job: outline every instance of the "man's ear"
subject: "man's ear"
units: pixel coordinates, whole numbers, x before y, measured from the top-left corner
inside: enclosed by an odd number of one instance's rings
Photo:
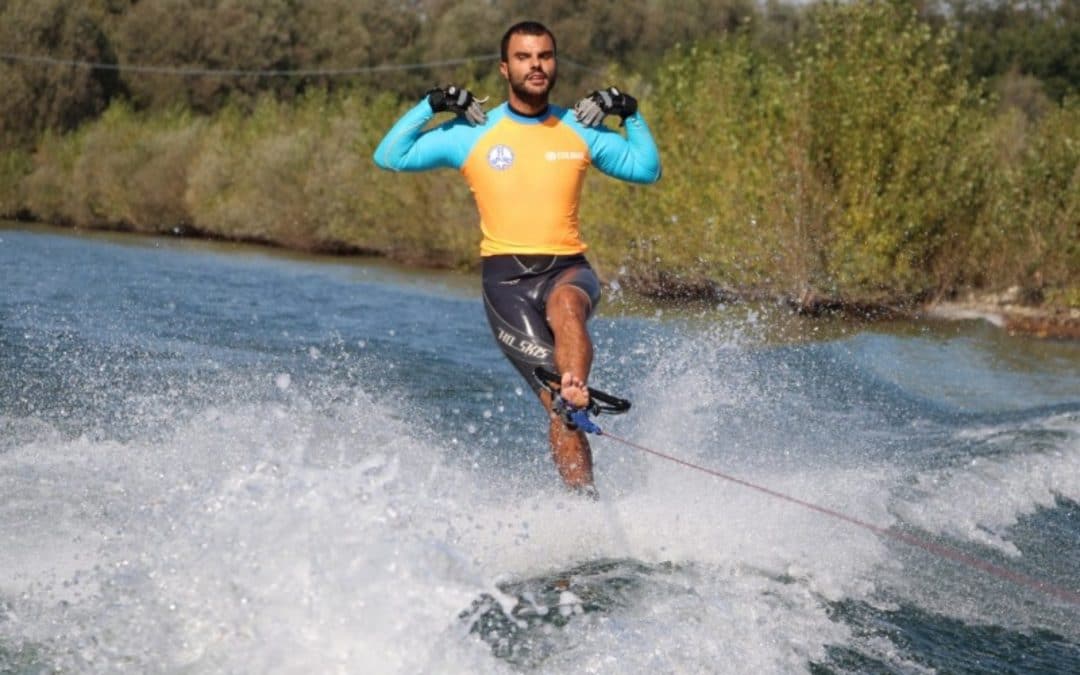
[[[501,75],[505,80],[509,80],[508,65],[506,61],[500,61],[499,67],[499,71]]]

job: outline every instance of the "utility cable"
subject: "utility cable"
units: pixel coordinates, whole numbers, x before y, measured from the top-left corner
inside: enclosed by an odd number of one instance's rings
[[[419,70],[500,59],[500,54],[488,54],[420,63],[384,64],[336,69],[220,69],[111,63],[64,59],[45,56],[0,52],[0,60],[19,63],[25,63],[57,67],[70,67],[93,70],[100,70],[146,74],[170,75],[181,77],[338,77],[387,72]],[[560,62],[575,68],[599,74],[605,72],[564,58]]]

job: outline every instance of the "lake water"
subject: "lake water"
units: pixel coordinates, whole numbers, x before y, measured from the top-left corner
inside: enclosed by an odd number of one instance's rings
[[[1080,344],[1014,337],[982,322],[854,324],[796,321],[779,308],[705,307],[661,311],[610,289],[592,327],[598,351],[591,383],[635,401],[629,415],[598,420],[619,437],[768,489],[773,495],[656,457],[607,438],[594,438],[599,504],[563,493],[547,453],[543,414],[491,340],[474,276],[412,272],[364,261],[293,256],[246,247],[168,239],[82,235],[10,224],[0,229],[0,673],[769,673],[1080,672]],[[777,496],[791,497],[883,530],[883,534]]]

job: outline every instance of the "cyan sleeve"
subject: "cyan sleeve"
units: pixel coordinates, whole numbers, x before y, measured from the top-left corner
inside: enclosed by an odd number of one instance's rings
[[[435,115],[426,97],[401,117],[392,127],[376,148],[373,159],[380,168],[395,171],[420,171],[442,167],[459,168],[464,162],[469,150],[469,134],[462,134],[463,130],[472,128],[466,121],[454,119],[424,132],[424,127]]]
[[[607,175],[620,179],[638,183],[654,183],[661,177],[661,165],[658,150],[648,126],[638,112],[625,119],[626,137],[607,127],[588,128],[586,137],[594,166]]]

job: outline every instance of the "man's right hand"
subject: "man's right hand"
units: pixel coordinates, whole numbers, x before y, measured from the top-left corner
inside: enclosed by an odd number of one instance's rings
[[[474,125],[483,124],[486,120],[486,114],[480,104],[488,99],[477,99],[469,90],[452,85],[444,87],[437,87],[429,90],[426,94],[429,103],[435,112],[450,111],[465,118],[468,122]]]

